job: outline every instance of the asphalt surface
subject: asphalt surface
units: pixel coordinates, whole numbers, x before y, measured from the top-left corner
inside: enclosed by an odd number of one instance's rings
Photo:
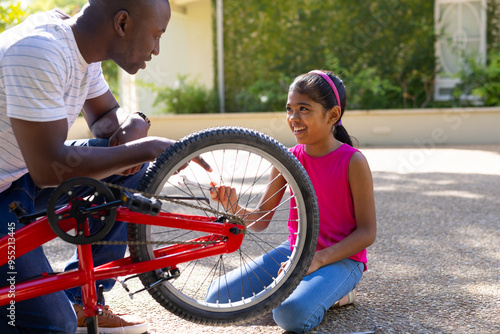
[[[499,221],[500,187],[500,145],[430,148],[360,148],[369,161],[373,173],[377,210],[378,229],[377,240],[368,250],[369,267],[358,286],[357,304],[329,310],[321,324],[310,333],[352,333],[370,331],[377,327],[377,333],[500,333],[500,225]],[[150,333],[284,333],[268,315],[242,326],[219,327],[201,326],[180,319],[161,308],[146,292],[131,300],[120,285],[106,295],[106,301],[118,313],[129,312],[142,316],[150,322]],[[56,269],[61,268],[71,253],[72,246],[56,239],[45,247],[48,256]],[[140,286],[138,281],[132,283],[132,288]]]

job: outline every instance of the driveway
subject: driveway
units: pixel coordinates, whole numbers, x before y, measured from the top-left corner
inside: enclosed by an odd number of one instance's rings
[[[354,305],[329,310],[321,324],[312,333],[349,333],[370,330],[379,325],[378,333],[500,333],[500,145],[486,146],[400,148],[361,148],[372,168],[376,196],[378,229],[377,241],[368,251],[369,264],[358,288],[358,302]],[[163,309],[146,293],[136,295],[132,301],[120,285],[106,295],[106,301],[117,313],[130,312],[143,316],[151,323],[151,333],[285,333],[273,323],[272,316],[265,315],[257,321],[241,326],[219,327],[201,326],[179,319]],[[45,248],[56,268],[60,268],[71,251],[71,246],[54,240]],[[140,284],[136,279],[131,285],[139,290]]]

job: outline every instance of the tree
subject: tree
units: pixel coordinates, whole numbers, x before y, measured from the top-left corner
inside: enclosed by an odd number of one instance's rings
[[[246,1],[226,0],[224,4],[225,65],[227,108],[233,111],[242,110],[240,96],[246,96],[251,87],[257,83],[267,82],[263,87],[273,86],[283,90],[283,77],[289,78],[288,85],[296,75],[316,68],[331,70],[341,75],[347,85],[351,108],[373,109],[380,108],[423,107],[431,102],[435,67],[434,44],[433,1],[393,0],[367,2],[363,0],[300,0],[292,3],[282,0],[269,1],[263,0]]]
[[[58,8],[70,15],[76,14],[87,2],[87,0],[32,0],[30,6],[32,12],[37,12],[50,10],[54,8]]]
[[[27,11],[23,9],[20,2],[4,2],[6,1],[0,3],[0,33],[7,29],[21,22],[27,15]]]

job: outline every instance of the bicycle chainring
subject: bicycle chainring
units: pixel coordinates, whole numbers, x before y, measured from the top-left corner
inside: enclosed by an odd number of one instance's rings
[[[102,206],[111,202],[115,201],[113,193],[106,185],[99,181],[91,178],[83,177],[75,177],[64,182],[55,189],[48,202],[47,209],[47,216],[49,224],[54,232],[63,240],[73,244],[91,244],[103,239],[109,232],[112,228],[116,217],[116,207],[99,209]]]
[[[88,212],[93,206],[111,202],[115,198],[110,188],[120,191],[127,191],[135,193],[139,193],[147,197],[176,203],[190,208],[201,209],[214,214],[225,217],[234,224],[244,225],[241,217],[218,211],[190,204],[160,195],[154,195],[117,185],[96,180],[91,178],[83,177],[75,177],[64,182],[55,189],[49,200],[47,208],[47,215],[49,224],[55,233],[64,240],[70,243],[77,244],[112,245],[129,245],[135,243],[134,241],[106,241],[101,239],[112,229],[116,214],[116,208],[101,211],[97,214]],[[196,242],[170,241],[142,241],[141,244],[154,244],[158,245],[173,244],[192,244],[207,245],[216,243],[212,241]],[[86,187],[92,189],[91,195],[84,198],[77,195],[82,192],[80,187]],[[60,212],[57,210],[59,203],[62,205],[69,203],[67,210]],[[74,228],[68,230],[68,228],[63,229],[62,227],[68,224],[72,219]],[[93,222],[91,230],[88,229],[90,218]],[[101,227],[94,227],[97,223]],[[71,234],[67,232],[72,231],[74,232]]]

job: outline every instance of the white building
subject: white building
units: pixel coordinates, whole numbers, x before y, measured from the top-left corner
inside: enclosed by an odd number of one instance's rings
[[[152,113],[155,95],[145,88],[136,83],[140,81],[152,83],[158,86],[173,86],[179,74],[189,75],[189,78],[195,78],[208,88],[212,88],[216,79],[215,66],[216,59],[215,42],[215,15],[211,0],[170,0],[172,8],[172,17],[166,32],[161,40],[160,55],[152,59],[146,70],[140,72],[134,77],[123,74],[121,80],[121,104],[132,110],[141,110],[146,113]],[[438,74],[435,84],[434,98],[441,101],[450,99],[453,88],[458,81],[453,76],[460,68],[462,59],[460,54],[477,55],[482,61],[486,61],[486,14],[487,0],[435,0],[435,27],[439,37],[436,43],[436,54]]]
[[[212,88],[215,80],[214,68],[214,15],[211,0],[170,0],[172,11],[171,19],[166,31],[163,35],[160,42],[160,54],[147,63],[147,68],[138,72],[134,77],[121,72],[121,90],[120,101],[123,106],[130,110],[141,110],[149,115],[153,110],[152,105],[156,96],[150,90],[142,87],[139,82],[153,83],[158,86],[173,86],[179,74],[189,75],[189,78],[196,78],[202,84],[208,88]]]
[[[486,63],[486,54],[487,44],[486,37],[487,23],[486,16],[487,0],[435,0],[435,16],[436,32],[439,36],[435,46],[438,71],[438,75],[436,78],[434,99],[440,101],[445,101],[450,99],[454,87],[458,82],[458,80],[452,76],[462,68],[463,57],[471,56],[476,57],[482,62]]]

